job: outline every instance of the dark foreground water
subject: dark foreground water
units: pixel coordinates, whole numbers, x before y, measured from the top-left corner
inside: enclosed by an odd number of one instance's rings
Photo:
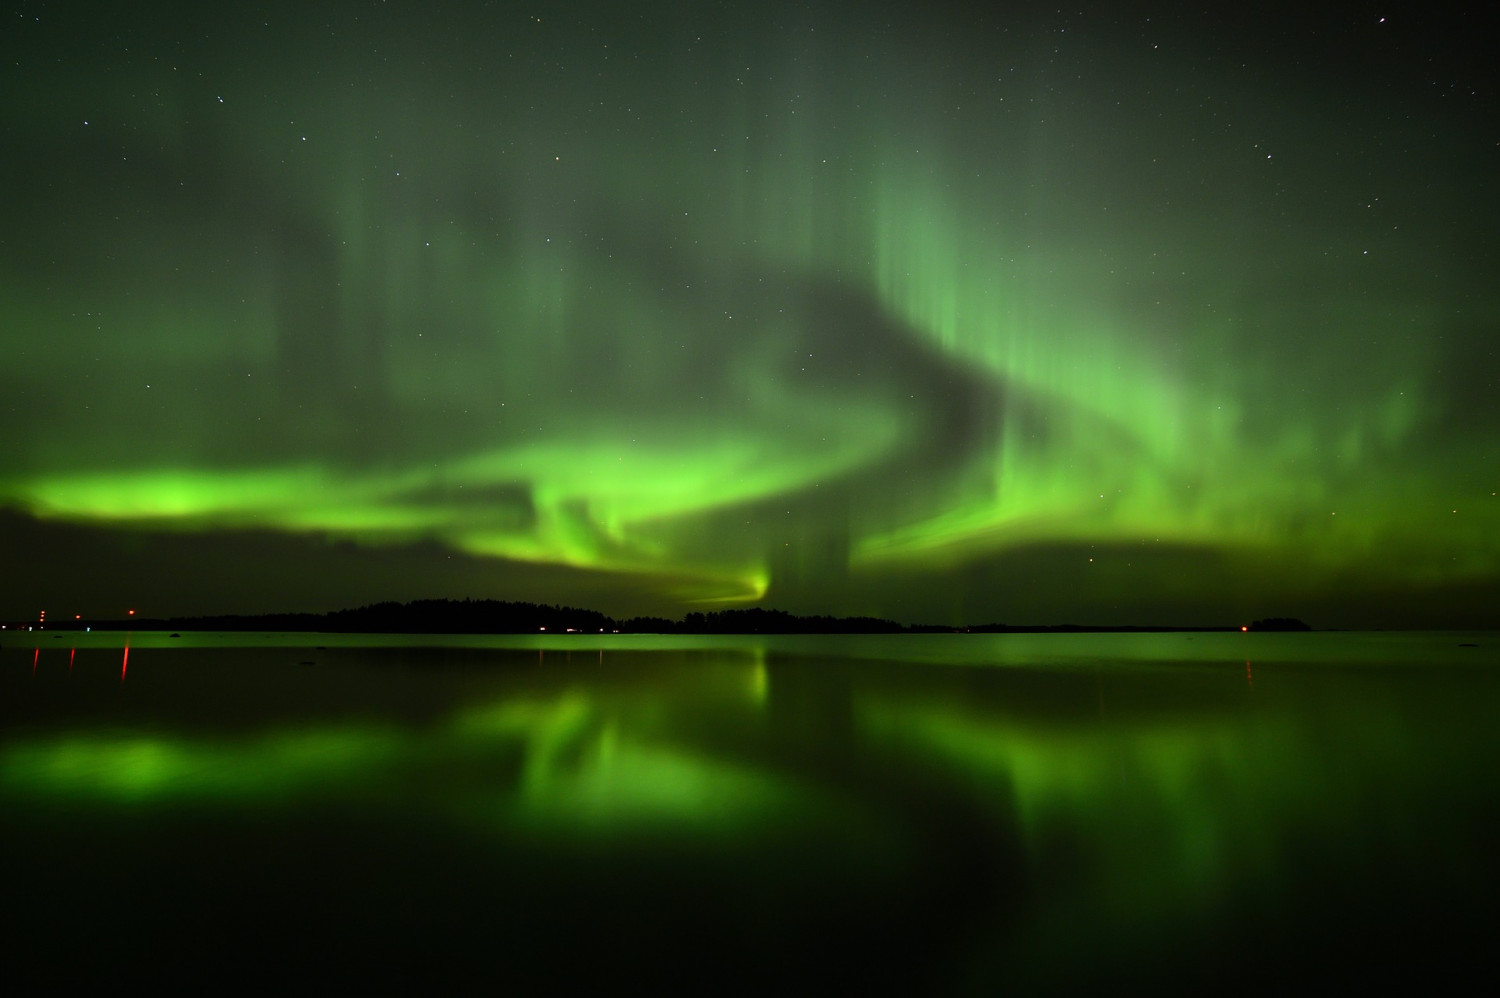
[[[698,639],[601,636],[503,639],[355,638],[326,635],[133,636],[9,634],[0,653],[0,868],[5,982],[34,988],[429,989],[651,985],[695,992],[876,988],[910,993],[1097,990],[1145,985],[1168,991],[1443,989],[1494,965],[1500,857],[1500,635],[1058,635]]]

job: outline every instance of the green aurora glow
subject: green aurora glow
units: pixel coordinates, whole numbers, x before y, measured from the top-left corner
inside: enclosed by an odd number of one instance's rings
[[[108,613],[143,601],[156,613],[329,608],[373,599],[449,595],[585,602],[612,613],[671,612],[722,602],[936,620],[1224,621],[1289,612],[1330,624],[1495,621],[1500,529],[1494,90],[1477,50],[1433,48],[1442,20],[1291,27],[1289,37],[1193,14],[938,11],[923,19],[820,8],[572,7],[534,12],[397,5],[191,15],[170,9],[13,18],[5,83],[0,309],[5,417],[0,485],[5,540],[31,560],[0,592],[0,615],[34,616],[38,604]],[[218,568],[244,535],[284,538],[298,565],[239,554],[232,582]],[[75,542],[122,575],[85,581],[45,553]]]

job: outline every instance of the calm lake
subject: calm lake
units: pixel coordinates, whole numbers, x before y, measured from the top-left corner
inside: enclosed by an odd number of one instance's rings
[[[927,635],[802,637],[199,635],[7,633],[0,640],[0,851],[6,980],[41,987],[343,988],[652,987],[701,992],[876,988],[921,993],[1063,992],[1146,986],[1173,991],[1356,988],[1440,990],[1493,963],[1500,862],[1500,634]]]

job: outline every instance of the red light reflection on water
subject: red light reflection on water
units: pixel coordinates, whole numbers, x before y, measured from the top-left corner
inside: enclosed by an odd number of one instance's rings
[[[1253,676],[1251,668],[1251,662],[1247,659],[1246,666],[1247,684],[1249,688],[1253,689]]]
[[[33,667],[33,678],[35,677],[37,669],[37,665],[39,657],[39,646],[34,650]]]
[[[68,668],[69,674],[70,676],[73,670],[74,660],[76,653],[76,647],[74,648],[70,648],[70,654]]]
[[[121,682],[122,684],[125,680],[128,666],[129,646],[127,637],[122,659]]]

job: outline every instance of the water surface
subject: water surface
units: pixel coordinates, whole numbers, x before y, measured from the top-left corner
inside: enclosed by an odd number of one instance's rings
[[[492,987],[643,983],[695,991],[895,985],[928,992],[1069,991],[1136,984],[1171,990],[1436,985],[1482,965],[1495,934],[1500,802],[1500,636],[1455,634],[939,635],[821,637],[469,636],[60,634],[7,634],[0,649],[0,804],[8,961],[19,978],[51,986],[86,984]]]

